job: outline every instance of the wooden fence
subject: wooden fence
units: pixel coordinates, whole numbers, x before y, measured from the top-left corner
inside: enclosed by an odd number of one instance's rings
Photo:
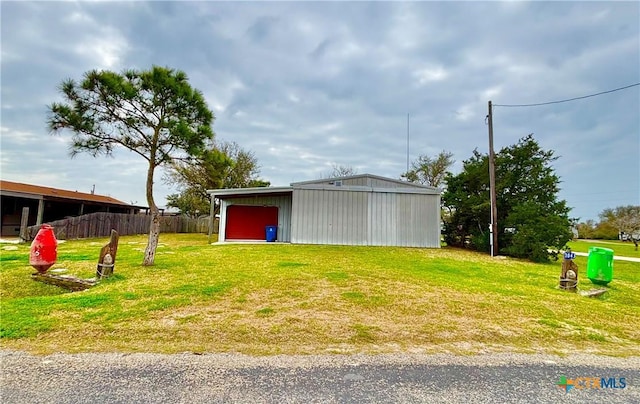
[[[151,215],[98,212],[75,217],[71,217],[47,223],[53,227],[57,239],[74,239],[104,237],[109,237],[112,228],[122,235],[148,234],[151,220]],[[209,216],[196,219],[183,216],[160,216],[160,233],[209,233]],[[41,226],[29,226],[28,231],[29,238],[33,239]],[[218,226],[213,226],[215,231]]]

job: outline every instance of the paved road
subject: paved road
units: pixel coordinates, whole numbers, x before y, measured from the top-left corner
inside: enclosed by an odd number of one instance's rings
[[[437,403],[640,403],[640,358],[626,359],[581,355],[564,358],[542,355],[495,354],[474,356],[430,355],[330,356],[282,356],[257,358],[234,354],[195,355],[191,354],[166,355],[146,354],[93,354],[33,356],[24,353],[0,351],[2,368],[1,393],[2,403],[310,403],[384,403],[389,402],[412,403],[432,402]],[[625,378],[626,388],[574,388],[567,392],[556,385],[562,377]]]

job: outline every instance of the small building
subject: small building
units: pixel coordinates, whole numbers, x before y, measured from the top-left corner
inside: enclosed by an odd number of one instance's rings
[[[300,244],[322,244],[421,247],[440,248],[440,189],[369,174],[363,174],[344,177],[293,183],[288,187],[245,188],[212,190],[208,191],[212,198],[212,212],[215,202],[220,204],[219,241],[246,240],[265,240],[265,226],[277,226],[276,241]]]
[[[19,236],[23,208],[28,206],[29,212],[27,226],[31,226],[66,218],[67,217],[99,212],[125,213],[132,214],[139,213],[141,209],[148,209],[144,207],[131,205],[108,196],[66,190],[22,183],[0,180],[0,202],[1,208],[0,223],[2,236]]]

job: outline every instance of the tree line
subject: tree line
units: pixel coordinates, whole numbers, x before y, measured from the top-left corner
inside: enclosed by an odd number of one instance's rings
[[[640,239],[640,205],[628,205],[612,208],[605,208],[599,215],[599,222],[591,219],[577,224],[577,230],[579,238],[592,239],[607,239],[612,240],[617,239],[636,242]]]

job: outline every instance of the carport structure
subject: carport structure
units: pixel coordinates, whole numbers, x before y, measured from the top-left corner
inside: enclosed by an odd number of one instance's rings
[[[220,203],[219,241],[250,240],[265,240],[265,226],[277,226],[277,241],[304,244],[368,245],[391,246],[424,247],[440,248],[440,189],[369,174],[351,176],[293,183],[288,187],[247,188],[210,190],[212,211],[216,200]]]
[[[147,207],[129,204],[108,196],[61,189],[37,185],[0,180],[0,203],[1,211],[0,220],[2,236],[19,236],[23,208],[29,208],[26,226],[31,226],[75,216],[98,212],[124,213],[134,214]]]

